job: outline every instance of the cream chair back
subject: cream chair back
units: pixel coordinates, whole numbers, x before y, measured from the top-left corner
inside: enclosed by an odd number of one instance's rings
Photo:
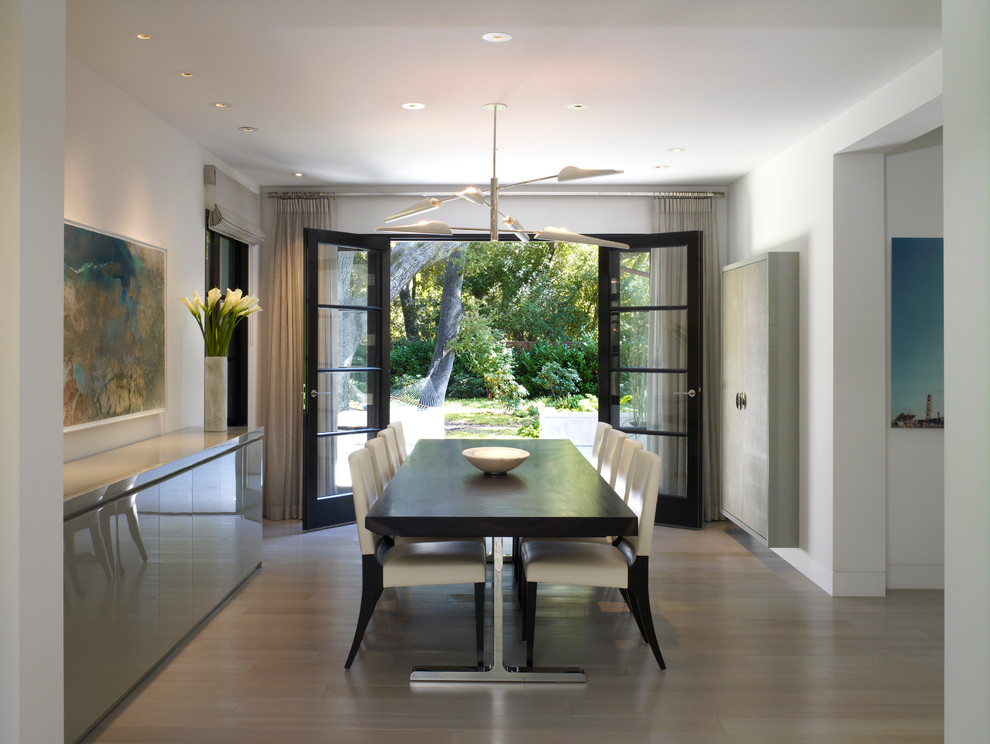
[[[639,521],[638,533],[636,537],[636,554],[648,556],[651,550],[660,480],[662,461],[658,454],[641,449],[633,454],[632,466],[629,478],[629,492],[627,502],[630,508],[638,515]]]
[[[602,473],[606,461],[611,454],[617,440],[617,436],[621,433],[610,426],[604,433],[602,442],[597,454],[596,466],[599,473]]]
[[[612,474],[613,478],[610,480],[610,484],[619,496],[628,501],[628,489],[629,477],[635,452],[643,449],[642,442],[631,439],[627,437],[622,443],[617,467]]]
[[[380,492],[388,485],[394,475],[392,471],[384,439],[376,437],[365,442],[365,447],[371,452],[377,484]]]
[[[365,555],[373,555],[377,548],[378,544],[382,538],[369,530],[365,526],[365,518],[370,507],[377,501],[378,495],[375,484],[374,468],[371,452],[366,448],[360,448],[349,454],[348,461],[351,475],[353,492],[353,501],[361,553]]]
[[[391,469],[393,476],[401,464],[398,453],[398,446],[396,436],[394,430],[386,428],[378,431],[378,437],[385,441],[387,451]]]
[[[606,440],[602,450],[602,466],[600,470],[601,476],[613,486],[617,471],[623,443],[626,438],[626,433],[613,429],[608,432]]]
[[[394,430],[397,446],[397,450],[400,464],[403,463],[408,455],[407,447],[404,435],[404,430],[401,422],[397,421],[390,423],[387,428]]]
[[[598,456],[602,446],[606,433],[612,428],[611,425],[605,422],[598,422],[595,432],[591,454],[592,460],[597,463],[598,461]]]

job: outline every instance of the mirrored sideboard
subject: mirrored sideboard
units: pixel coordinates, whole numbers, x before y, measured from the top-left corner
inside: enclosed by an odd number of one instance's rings
[[[201,622],[261,565],[263,453],[263,430],[233,429],[223,433],[207,433],[199,429],[186,429],[64,464],[64,594],[65,742],[77,742]]]

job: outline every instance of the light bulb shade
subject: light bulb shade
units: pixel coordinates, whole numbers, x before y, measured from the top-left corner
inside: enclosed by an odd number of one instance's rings
[[[376,228],[376,231],[404,233],[418,233],[442,235],[453,235],[451,228],[444,222],[435,220],[431,221],[424,220],[420,222],[408,225],[400,225],[380,227]]]
[[[456,196],[479,206],[488,207],[489,205],[482,191],[473,186],[456,193]]]
[[[383,220],[387,223],[436,209],[440,207],[442,203],[439,199],[429,197],[421,200],[411,205],[405,209],[388,217]]]
[[[621,170],[603,169],[596,170],[579,168],[574,166],[567,166],[560,171],[557,176],[558,182],[563,182],[600,176],[620,174],[625,172]]]
[[[572,232],[560,227],[546,227],[534,236],[534,240],[551,241],[558,241],[614,248],[624,250],[629,250],[629,245],[622,243],[601,239]]]
[[[518,239],[524,242],[528,242],[530,239],[530,235],[520,223],[511,216],[505,216],[502,221]]]

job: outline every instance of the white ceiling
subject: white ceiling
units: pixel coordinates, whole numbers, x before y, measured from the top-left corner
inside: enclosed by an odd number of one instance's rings
[[[645,187],[726,185],[816,129],[941,47],[939,0],[359,0],[68,0],[68,52],[260,185],[337,185],[486,184],[491,174],[491,113],[482,106],[495,100],[509,104],[498,121],[499,177],[503,183],[548,175],[566,165],[623,169],[626,173],[587,183]],[[513,35],[511,43],[491,44],[480,37],[491,30]],[[399,107],[410,100],[427,104],[424,110],[410,112]],[[154,35],[148,42],[134,38],[135,30]],[[570,103],[587,104],[585,111],[565,110]],[[245,124],[259,129],[250,135],[237,130]],[[210,106],[213,101],[230,102],[228,110]],[[188,80],[177,75],[183,69],[197,74]]]

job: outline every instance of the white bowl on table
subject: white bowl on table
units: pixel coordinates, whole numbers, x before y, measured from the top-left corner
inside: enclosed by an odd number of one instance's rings
[[[462,454],[472,465],[487,475],[503,475],[522,464],[530,455],[528,451],[516,448],[496,446],[483,446],[463,450]]]

